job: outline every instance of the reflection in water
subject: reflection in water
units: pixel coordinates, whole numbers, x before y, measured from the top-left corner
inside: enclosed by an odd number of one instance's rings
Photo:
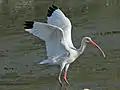
[[[64,85],[66,86],[60,87],[60,90],[69,90],[68,85]]]
[[[67,87],[66,85],[65,90],[68,90],[68,86]]]

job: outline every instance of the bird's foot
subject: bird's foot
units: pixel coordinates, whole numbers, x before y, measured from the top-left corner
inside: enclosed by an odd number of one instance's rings
[[[64,78],[65,82],[69,85],[69,83],[66,76],[68,75],[66,74],[68,73],[64,72]]]

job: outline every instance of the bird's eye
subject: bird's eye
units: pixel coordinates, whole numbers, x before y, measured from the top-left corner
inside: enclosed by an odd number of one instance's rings
[[[87,39],[86,39],[88,43],[89,41],[88,37]]]

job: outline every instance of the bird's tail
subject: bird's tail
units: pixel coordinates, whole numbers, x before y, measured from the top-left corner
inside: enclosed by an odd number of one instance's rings
[[[50,64],[51,62],[52,61],[47,59],[45,60],[40,60],[40,63],[38,64]]]

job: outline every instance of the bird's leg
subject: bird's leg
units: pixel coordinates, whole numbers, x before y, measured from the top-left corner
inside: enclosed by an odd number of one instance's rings
[[[69,64],[67,64],[65,68],[64,77],[65,82],[68,84],[69,84],[68,80],[67,79],[67,71],[69,67]]]
[[[58,76],[58,80],[61,86],[62,86],[61,75],[62,71],[61,73],[61,70]]]
[[[63,63],[60,67],[60,69],[61,67],[60,72],[58,76],[58,80],[61,86],[62,86],[61,75],[63,70],[65,66],[65,63]]]

